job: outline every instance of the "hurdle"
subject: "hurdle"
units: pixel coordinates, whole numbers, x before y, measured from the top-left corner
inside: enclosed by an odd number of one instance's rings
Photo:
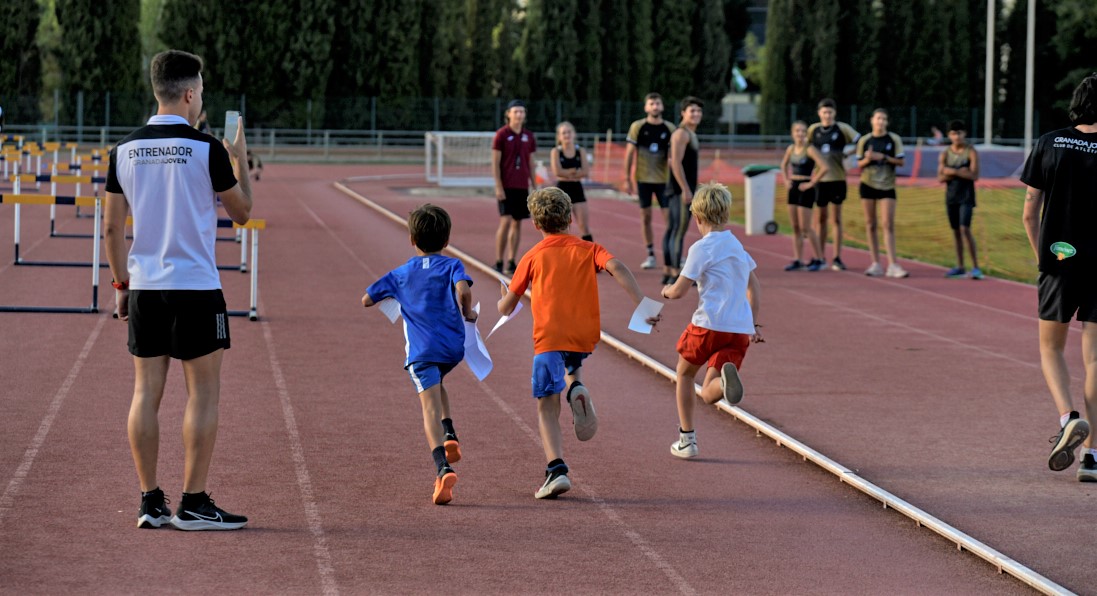
[[[1,194],[0,203],[14,203],[17,222],[19,215],[19,208],[21,204],[53,204],[57,201],[67,204],[94,207],[95,219],[95,235],[100,233],[102,205],[100,197],[56,197],[49,195],[19,194]],[[0,305],[0,312],[62,313],[98,313],[98,294],[100,270],[100,244],[98,240],[93,240],[93,253],[91,266],[92,272],[92,301],[89,307],[10,306]],[[16,252],[18,260],[18,224],[16,230]]]

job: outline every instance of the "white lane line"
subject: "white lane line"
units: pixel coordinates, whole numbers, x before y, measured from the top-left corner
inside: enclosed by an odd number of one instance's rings
[[[308,528],[313,537],[313,551],[321,581],[322,594],[333,596],[339,594],[331,557],[315,498],[312,484],[305,457],[304,451],[285,378],[274,348],[274,342],[268,321],[261,319],[263,335],[270,361],[273,379],[280,399],[283,416],[290,443],[290,449],[296,475],[297,482],[305,512]]]
[[[371,277],[378,278],[381,277],[367,264],[340,238],[335,233],[306,203],[298,199],[300,205],[345,251],[356,263],[358,263]]]
[[[88,337],[83,348],[62,384],[51,401],[35,435],[32,439],[19,464],[0,499],[0,528],[6,515],[13,508],[15,499],[21,489],[46,438],[65,400],[75,383],[78,376],[101,332],[109,316],[102,315]]]
[[[717,408],[748,424],[757,431],[775,440],[776,444],[790,449],[823,469],[836,475],[841,481],[882,502],[886,506],[896,510],[956,544],[960,550],[967,550],[997,568],[1000,573],[1005,572],[1045,594],[1071,594],[1065,588],[994,549],[861,477],[848,468],[751,414],[740,407],[730,406],[722,401],[717,403]],[[645,366],[673,381],[676,376],[675,371],[648,355],[603,331],[601,335],[602,341]],[[337,182],[333,185],[352,198],[398,223],[403,221],[391,211]],[[475,267],[491,276],[493,270],[478,260],[451,247],[447,250],[457,252]],[[695,391],[700,392],[702,387],[695,383]]]
[[[676,586],[681,593],[691,595],[697,593],[677,570],[640,534],[621,517],[616,510],[584,483],[580,483],[580,491],[585,493],[588,497],[622,532],[633,545],[658,568],[663,572],[671,583]],[[477,381],[497,405],[533,443],[540,447],[541,443],[540,434],[531,427],[488,385]],[[341,185],[336,186],[344,192],[370,206],[396,223],[406,226],[406,222],[391,212]],[[486,274],[494,276],[494,272],[484,264],[463,253],[459,253],[466,260]],[[475,377],[467,367],[461,367],[471,376]],[[349,254],[353,252],[340,241]],[[570,475],[579,482],[580,476]],[[362,266],[369,269],[363,262]]]

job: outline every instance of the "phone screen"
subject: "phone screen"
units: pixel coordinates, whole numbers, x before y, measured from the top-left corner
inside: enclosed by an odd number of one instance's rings
[[[238,111],[226,111],[225,119],[224,136],[230,143],[234,142],[238,126],[239,126],[239,117],[240,115]]]

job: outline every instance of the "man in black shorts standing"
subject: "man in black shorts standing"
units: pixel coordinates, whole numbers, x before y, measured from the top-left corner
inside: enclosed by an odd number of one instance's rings
[[[1039,332],[1042,370],[1060,417],[1061,430],[1051,440],[1053,447],[1049,459],[1049,468],[1054,471],[1066,470],[1075,460],[1074,450],[1084,442],[1082,461],[1077,473],[1078,481],[1097,482],[1097,450],[1090,435],[1090,426],[1097,418],[1097,72],[1084,79],[1073,94],[1068,114],[1073,126],[1042,135],[1027,160],[1020,180],[1027,185],[1023,219],[1027,235],[1038,260]],[[1086,369],[1084,387],[1085,419],[1074,410],[1070,392],[1071,379],[1064,355],[1071,319],[1075,316],[1082,324],[1082,351]]]
[[[183,530],[230,530],[244,527],[248,518],[220,510],[208,496],[206,483],[217,432],[222,357],[230,342],[226,308],[215,258],[218,195],[231,218],[238,223],[247,223],[252,205],[242,121],[231,146],[193,128],[203,105],[202,58],[171,49],[156,55],[150,65],[151,80],[159,111],[146,124],[125,138],[111,151],[105,197],[105,240],[120,319],[129,323],[129,350],[133,355],[136,377],[128,424],[129,439],[142,493],[137,527],[157,528],[166,523]],[[182,361],[188,396],[183,425],[185,463],[182,498],[173,517],[157,480],[159,436],[158,412],[172,358]],[[125,228],[127,211],[133,211],[133,242],[127,254]]]
[[[648,255],[641,265],[642,269],[654,269],[657,264],[654,252],[652,225],[652,198],[657,201],[665,221],[669,223],[668,202],[666,196],[666,187],[670,177],[668,160],[672,134],[675,129],[674,125],[663,120],[664,103],[660,94],[652,92],[645,96],[645,118],[634,121],[630,126],[626,139],[625,173],[626,191],[630,195],[637,194],[642,212],[642,236]],[[672,272],[669,264],[664,266],[664,282]],[[635,161],[635,175],[632,169]]]
[[[508,103],[505,115],[507,123],[496,132],[492,146],[493,172],[495,183],[495,195],[498,202],[500,221],[496,237],[496,271],[512,275],[516,269],[516,255],[520,241],[521,221],[530,217],[527,202],[530,187],[536,188],[535,172],[531,165],[531,156],[537,149],[534,133],[525,128],[526,108],[522,100],[513,100]],[[503,266],[505,251],[508,257],[506,270]]]
[[[848,124],[836,121],[836,104],[833,99],[825,98],[819,102],[817,111],[820,121],[811,125],[808,129],[808,140],[822,155],[829,167],[826,174],[816,186],[818,190],[817,201],[819,208],[816,214],[815,226],[825,261],[828,226],[828,213],[827,204],[831,205],[830,216],[833,220],[835,233],[835,255],[831,268],[835,270],[843,270],[847,268],[840,258],[843,238],[842,205],[847,195],[846,171],[842,159],[852,152],[860,134]]]

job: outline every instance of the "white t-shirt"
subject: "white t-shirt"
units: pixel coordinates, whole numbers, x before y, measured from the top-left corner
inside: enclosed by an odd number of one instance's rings
[[[756,268],[756,264],[737,238],[728,230],[708,233],[689,248],[681,275],[697,282],[699,297],[698,307],[691,320],[693,325],[714,331],[754,334],[753,315],[746,293],[750,273]]]
[[[227,152],[220,141],[191,127],[182,116],[158,115],[124,139],[111,152],[106,187],[107,192],[124,194],[132,211],[134,239],[128,257],[131,289],[182,290],[214,290],[222,288],[215,258],[217,219],[216,193],[229,190],[237,184]]]

